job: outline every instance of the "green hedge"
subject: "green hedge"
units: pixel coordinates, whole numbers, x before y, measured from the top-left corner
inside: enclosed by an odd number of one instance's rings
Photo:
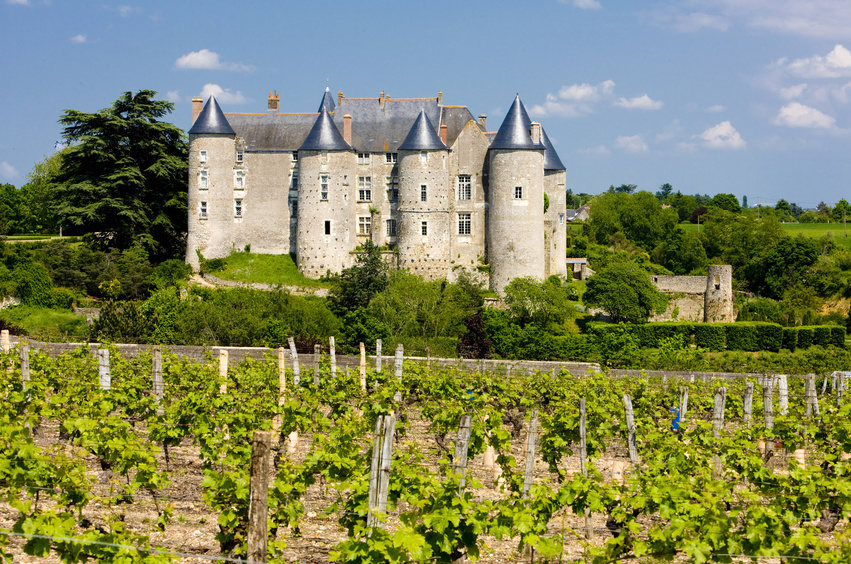
[[[714,351],[721,351],[727,348],[726,330],[723,325],[715,324],[696,324],[694,327],[694,344],[698,347]]]
[[[813,328],[813,344],[825,347],[831,346],[831,327],[827,326],[817,326]]]
[[[831,345],[841,348],[845,348],[845,343],[846,331],[845,327],[837,326],[833,326],[831,329]]]
[[[797,345],[798,333],[797,328],[791,327],[785,327],[782,329],[783,335],[783,348],[787,349],[791,352],[793,352],[797,349]]]
[[[798,348],[803,349],[809,348],[813,343],[814,336],[814,332],[812,327],[799,327],[796,328],[798,336],[797,339],[797,344]]]

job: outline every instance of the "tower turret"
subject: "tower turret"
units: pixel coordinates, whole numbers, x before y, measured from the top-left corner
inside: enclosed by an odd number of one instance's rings
[[[399,200],[397,209],[398,219],[398,238],[399,266],[427,279],[445,277],[450,265],[450,231],[452,227],[452,219],[449,212],[452,196],[447,163],[448,150],[424,111],[421,110],[407,136],[398,149],[400,179]]]
[[[324,275],[327,271],[338,272],[351,264],[350,251],[356,246],[357,224],[362,218],[354,218],[355,202],[352,172],[355,166],[355,154],[352,147],[343,137],[332,120],[323,102],[317,119],[304,142],[298,150],[299,172],[299,193],[297,219],[297,266],[304,275],[314,278]]]
[[[542,126],[541,131],[541,141],[545,148],[544,157],[544,188],[548,204],[545,211],[545,252],[546,276],[556,275],[567,276],[566,259],[566,172],[565,168]]]
[[[227,256],[231,249],[231,232],[236,221],[240,220],[242,209],[242,196],[235,189],[235,143],[236,135],[214,97],[210,97],[189,131],[188,225],[186,261],[195,268],[200,267],[196,250],[201,252],[205,258],[218,258]]]
[[[704,308],[704,321],[709,323],[716,322],[735,322],[733,310],[732,265],[710,265],[708,269]]]
[[[546,273],[544,226],[544,160],[545,146],[541,143],[540,124],[532,124],[518,94],[492,142],[489,151],[488,227],[487,240],[491,287],[500,293],[513,278],[527,276],[542,280]]]

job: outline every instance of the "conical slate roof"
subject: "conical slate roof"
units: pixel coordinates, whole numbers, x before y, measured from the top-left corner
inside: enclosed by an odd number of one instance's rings
[[[500,149],[519,150],[526,149],[539,150],[544,148],[542,144],[532,142],[530,131],[531,121],[520,99],[518,94],[516,98],[492,142],[491,141],[490,149]]]
[[[421,110],[418,116],[405,139],[397,150],[402,151],[444,150],[446,147],[432,125],[424,110]]]
[[[318,110],[316,111],[320,112],[324,110],[329,113],[333,113],[336,107],[335,103],[331,95],[329,87],[326,87],[322,101]]]
[[[556,151],[542,127],[541,130],[541,141],[545,148],[544,159],[544,171],[561,171],[566,170],[566,168],[560,159]]]
[[[214,97],[211,95],[193,125],[188,132],[188,134],[208,134],[227,135],[236,136],[235,132],[232,128]]]
[[[299,149],[299,151],[349,151],[353,150],[350,144],[345,141],[326,110],[322,109],[317,119],[304,142]]]

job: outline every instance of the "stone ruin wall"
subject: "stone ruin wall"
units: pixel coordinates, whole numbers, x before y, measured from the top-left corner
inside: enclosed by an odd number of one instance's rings
[[[651,280],[660,291],[668,295],[669,299],[668,307],[663,314],[653,316],[648,320],[652,322],[673,321],[680,321],[703,322],[704,318],[705,296],[707,284],[707,276],[660,276],[652,275]]]

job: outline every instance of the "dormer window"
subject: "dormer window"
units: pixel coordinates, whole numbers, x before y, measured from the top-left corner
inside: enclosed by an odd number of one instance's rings
[[[363,165],[368,165],[370,161],[370,154],[368,153],[358,153],[358,164]]]

